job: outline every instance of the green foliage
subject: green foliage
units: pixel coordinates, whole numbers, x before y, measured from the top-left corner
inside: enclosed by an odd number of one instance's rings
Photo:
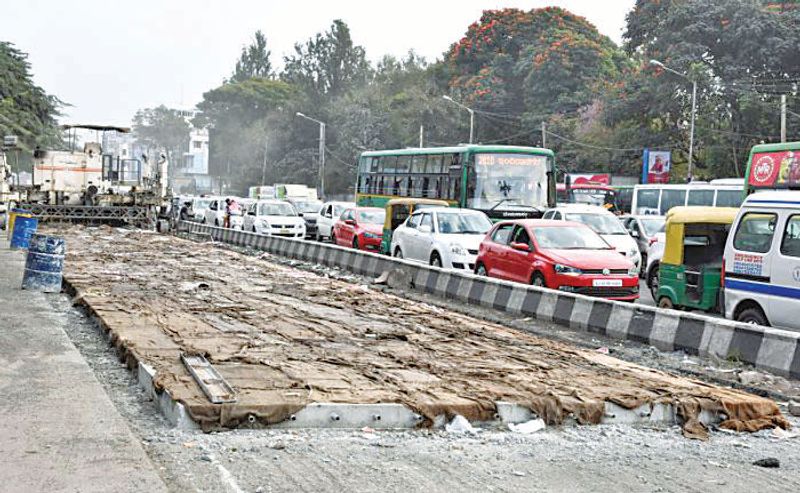
[[[30,67],[26,54],[20,51],[10,43],[0,41],[0,135],[12,134],[19,136],[19,144],[22,149],[32,151],[36,146],[49,147],[61,144],[60,133],[56,123],[56,118],[63,103],[54,96],[49,95],[40,87],[33,83]]]
[[[297,45],[274,80],[265,38],[258,32],[252,45],[244,49],[231,80],[205,94],[196,125],[210,125],[212,174],[230,174],[241,190],[260,181],[267,142],[265,182],[296,181],[317,186],[319,125],[294,116],[299,111],[327,123],[327,193],[352,192],[357,154],[364,150],[418,146],[420,125],[424,127],[425,145],[451,145],[468,140],[468,112],[441,98],[445,94],[475,110],[477,142],[523,145],[541,145],[540,123],[547,125],[547,146],[555,150],[561,169],[638,175],[643,147],[673,149],[674,180],[681,181],[687,167],[691,82],[649,64],[654,58],[698,81],[698,105],[694,160],[698,179],[741,174],[747,151],[754,142],[775,140],[778,133],[778,93],[791,93],[789,111],[800,114],[796,92],[800,74],[800,9],[775,8],[753,0],[638,0],[627,18],[624,47],[618,47],[586,20],[558,7],[531,10],[507,9],[486,11],[444,55],[443,59],[430,64],[413,53],[402,59],[386,56],[373,66],[367,61],[364,49],[353,41],[346,23],[336,20],[329,29]],[[790,135],[800,124],[790,116]]]
[[[691,109],[691,82],[647,63],[651,59],[659,60],[669,67],[685,73],[698,84],[694,161],[698,168],[695,174],[702,177],[741,176],[749,147],[759,142],[776,140],[779,134],[778,93],[795,94],[800,68],[800,35],[797,10],[786,13],[764,7],[764,3],[750,0],[722,0],[711,2],[696,0],[654,2],[639,0],[627,18],[626,51],[639,60],[639,66],[624,77],[624,83],[607,94],[608,109],[606,123],[615,127],[638,128],[639,131],[617,141],[617,145],[631,144],[667,147],[680,150],[677,156],[679,162],[687,159],[689,122]]]
[[[232,82],[242,82],[251,78],[270,78],[274,76],[272,65],[270,60],[271,52],[267,47],[267,40],[262,31],[259,30],[255,33],[253,42],[248,46],[243,48],[239,59],[236,63],[234,72],[231,78]]]
[[[318,34],[304,43],[295,45],[295,53],[284,58],[285,66],[281,79],[296,86],[305,92],[310,99],[317,101],[342,95],[353,86],[366,81],[371,71],[363,48],[354,44],[351,38],[349,28],[342,20],[335,20],[328,32]]]
[[[189,134],[190,128],[183,116],[176,111],[162,105],[155,108],[143,109],[136,113],[133,120],[133,132],[137,139],[151,149],[165,151],[170,162],[174,167],[182,158],[183,152],[188,151]]]

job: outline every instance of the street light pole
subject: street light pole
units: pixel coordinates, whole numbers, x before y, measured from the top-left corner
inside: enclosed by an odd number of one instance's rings
[[[325,197],[325,176],[324,172],[325,162],[325,152],[326,144],[325,146],[326,134],[326,124],[319,120],[309,117],[301,112],[297,112],[296,116],[309,120],[320,125],[319,144],[319,187],[320,197]]]
[[[692,82],[692,104],[690,130],[689,154],[688,159],[687,181],[690,182],[692,180],[693,172],[693,141],[695,121],[696,111],[696,102],[697,82],[686,74],[680,72],[668,67],[658,60],[652,59],[654,60],[650,60],[650,64],[661,68]]]
[[[453,103],[464,109],[469,112],[470,116],[470,124],[469,143],[472,144],[474,140],[474,110],[454,100],[450,97],[445,94],[442,98]]]

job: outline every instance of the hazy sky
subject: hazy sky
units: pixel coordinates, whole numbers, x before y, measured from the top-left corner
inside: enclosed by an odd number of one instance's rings
[[[528,9],[553,5],[564,7],[594,23],[600,32],[620,43],[626,13],[633,7],[634,0],[499,1],[483,0],[409,0],[388,2],[345,0],[290,1],[256,0],[131,0],[123,2],[114,0],[23,0],[3,2],[1,40],[10,41],[29,54],[36,83],[74,106],[66,109],[65,122],[129,124],[136,109],[159,105],[190,107],[199,102],[204,92],[220,84],[231,72],[241,49],[259,28],[266,33],[273,55],[273,65],[282,65],[282,56],[291,52],[295,42],[302,41],[328,28],[333,19],[341,18],[349,25],[355,42],[365,47],[371,60],[375,60],[388,53],[400,56],[412,49],[430,61],[435,60],[465,33],[467,26],[479,18],[483,10],[510,7]]]

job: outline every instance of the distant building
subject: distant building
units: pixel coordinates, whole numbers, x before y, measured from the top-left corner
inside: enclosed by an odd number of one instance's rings
[[[215,184],[209,174],[209,133],[207,128],[195,128],[191,121],[200,113],[195,109],[191,109],[179,109],[175,110],[186,120],[190,127],[190,134],[186,149],[181,157],[181,162],[174,166],[173,183],[173,190],[177,193],[190,193],[194,194],[211,193]]]

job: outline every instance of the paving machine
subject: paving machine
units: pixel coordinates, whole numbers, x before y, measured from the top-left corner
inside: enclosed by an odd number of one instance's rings
[[[143,227],[151,227],[159,217],[164,217],[172,199],[167,185],[168,167],[166,156],[162,153],[154,163],[144,155],[140,158],[124,158],[105,152],[99,142],[85,142],[81,150],[45,150],[37,148],[33,154],[32,185],[19,188],[20,207],[28,210],[42,221],[125,223]],[[64,129],[73,132],[80,129],[129,133],[129,128],[104,125],[64,125]]]

